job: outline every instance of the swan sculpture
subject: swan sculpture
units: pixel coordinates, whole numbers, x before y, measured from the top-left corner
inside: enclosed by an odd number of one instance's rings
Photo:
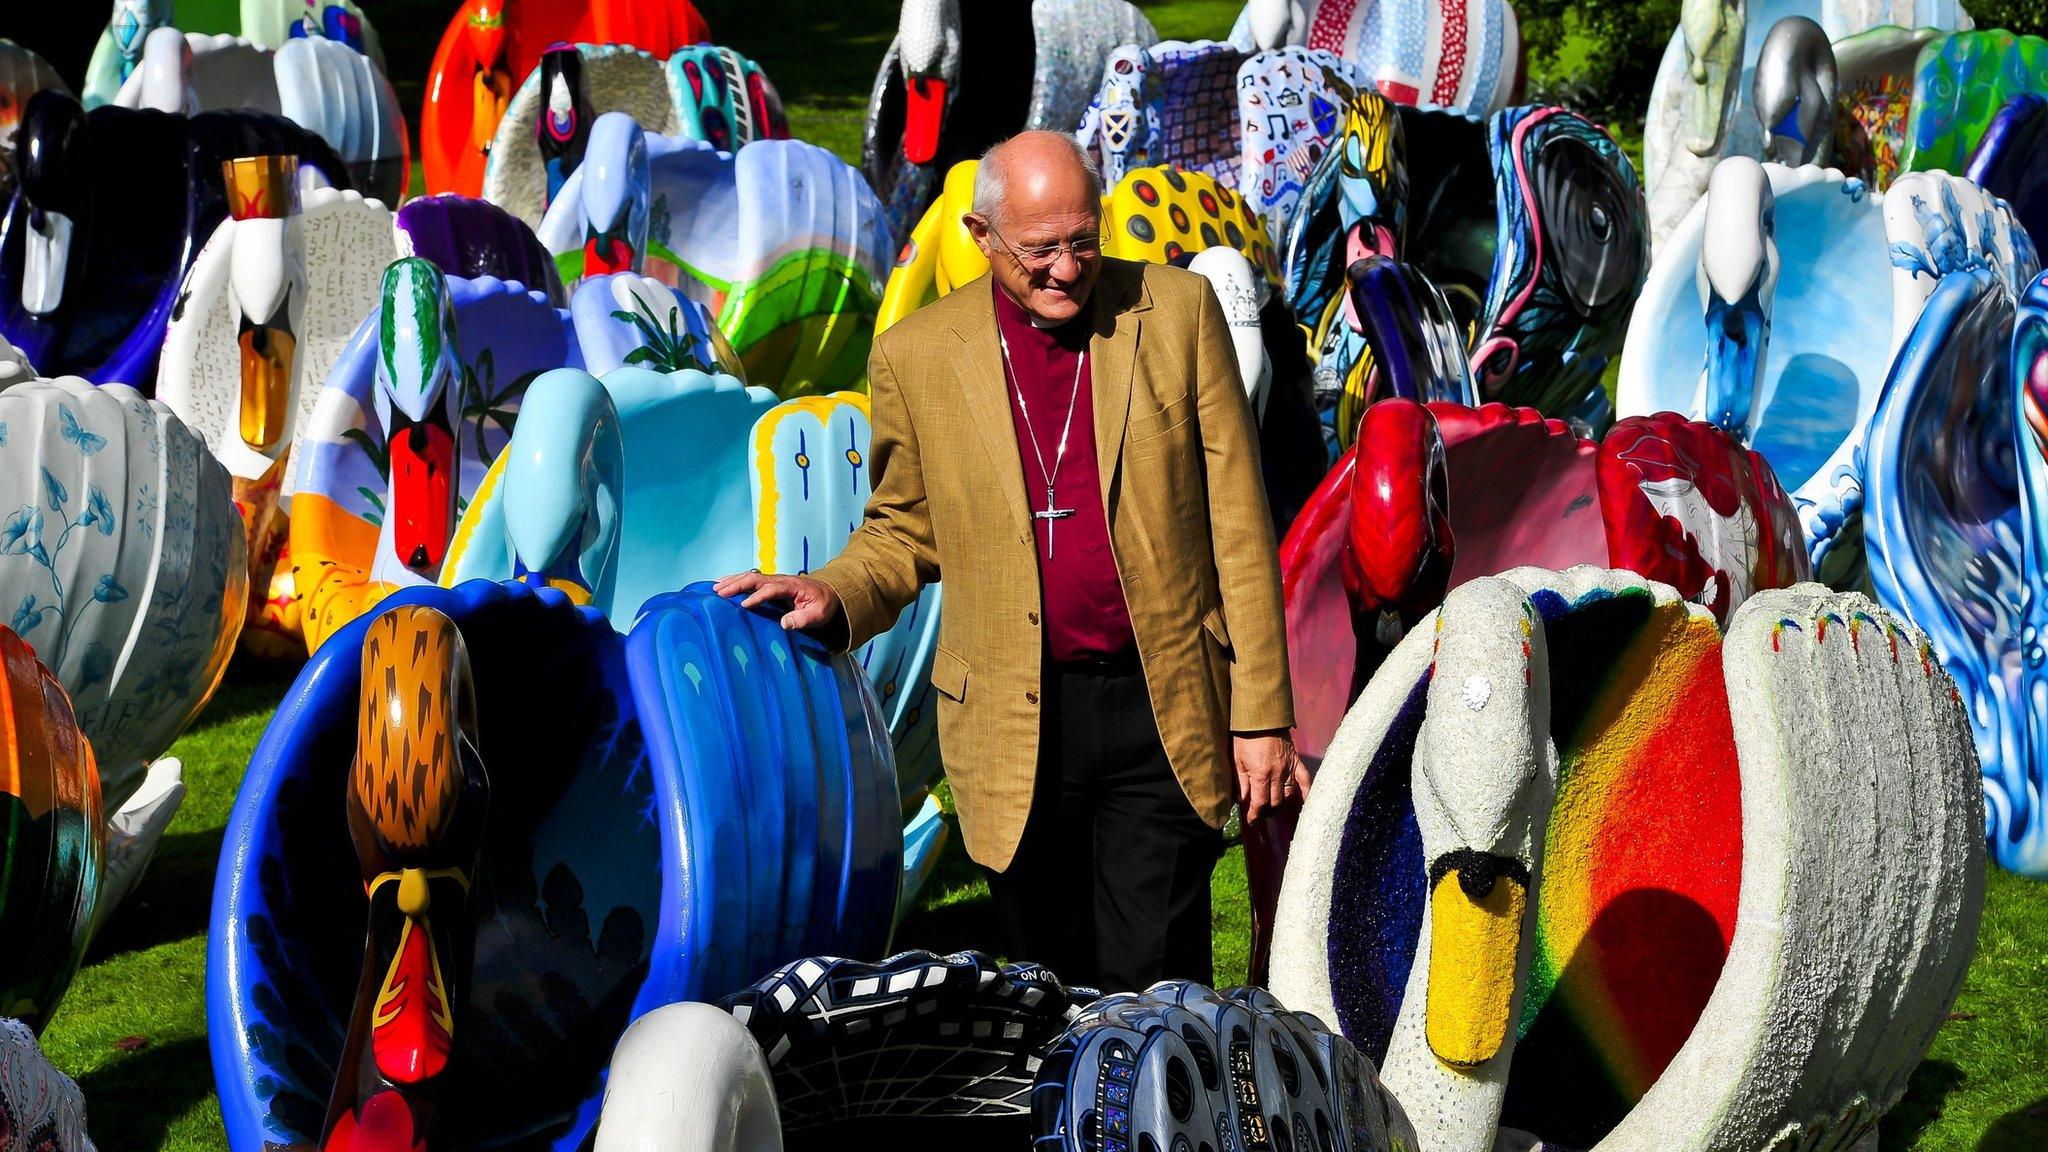
[[[598,379],[573,369],[546,373],[527,391],[520,430],[480,485],[452,541],[440,581],[450,587],[471,579],[516,580],[558,588],[628,631],[648,604],[680,584],[746,569],[811,571],[842,549],[868,498],[869,424],[865,397],[847,393],[775,403],[769,391],[689,370],[666,375],[629,366]],[[873,686],[894,751],[906,827],[906,893],[914,893],[936,864],[943,826],[930,791],[940,770],[933,691],[928,684],[940,619],[941,589],[934,585],[885,633],[853,654]],[[680,450],[695,463],[680,472],[671,463]]]
[[[244,646],[273,658],[303,651],[297,596],[285,547],[295,480],[291,462],[311,420],[322,386],[367,317],[376,310],[385,268],[394,258],[418,254],[451,276],[491,275],[560,291],[552,282],[553,265],[525,226],[493,206],[454,197],[417,198],[396,214],[351,192],[317,189],[299,195],[294,162],[287,156],[230,161],[229,214],[193,263],[167,334],[158,387],[159,398],[206,437],[215,455],[230,469],[246,526],[253,595]]]
[[[1982,766],[1986,840],[1997,863],[2027,876],[2048,877],[2048,817],[2042,803],[2042,705],[2031,696],[2041,675],[2036,627],[2042,612],[2039,505],[2044,488],[2042,458],[2043,305],[2048,295],[2038,276],[2028,285],[2016,323],[2013,296],[2003,279],[1990,268],[1971,268],[1944,275],[1900,351],[1870,424],[1862,526],[1876,598],[1927,631],[1937,657],[1956,681],[1971,721]]]
[[[89,740],[78,728],[68,699],[56,677],[13,630],[0,627],[0,829],[0,855],[10,862],[8,887],[0,895],[0,925],[11,944],[0,964],[0,1028],[40,1029],[61,1001],[90,941],[96,903],[100,893],[107,835],[98,772]],[[0,1031],[0,1042],[12,1044],[12,1035]],[[0,1113],[9,1103],[0,1098]]]
[[[246,156],[294,155],[305,183],[348,187],[348,173],[324,140],[281,118],[245,112],[209,112],[192,117],[105,107],[86,114],[66,93],[47,89],[30,99],[21,128],[19,185],[0,223],[0,333],[46,373],[83,375],[98,382],[123,382],[151,392],[167,323],[176,309],[181,281],[201,246],[227,215],[223,163]]]
[[[2021,284],[2040,266],[2030,241],[2012,222],[2010,209],[1965,180],[1943,174],[1913,174],[1881,195],[1831,169],[1791,168],[1733,156],[1714,185],[1733,194],[1718,200],[1711,192],[1672,235],[1653,267],[1630,323],[1617,391],[1617,408],[1625,415],[1671,410],[1719,422],[1769,461],[1798,505],[1807,548],[1818,578],[1837,587],[1853,586],[1864,563],[1860,539],[1865,431],[1895,356],[1940,278],[1966,267],[1992,267],[2011,285]]]
[[[1271,50],[1290,45],[1333,51],[1363,67],[1368,82],[1389,99],[1404,105],[1432,105],[1483,117],[1516,103],[1525,66],[1518,19],[1506,0],[1248,0],[1232,29],[1229,42],[1243,50]]]
[[[2048,236],[2048,167],[2039,162],[2048,143],[2048,93],[2025,93],[2010,100],[1982,134],[1962,174],[1992,195],[2010,202],[2016,221],[2029,236]]]
[[[173,0],[113,0],[111,20],[101,34],[87,66],[82,99],[88,109],[114,102],[118,91],[142,65],[148,39],[155,31],[175,25],[210,40],[222,36],[245,43],[256,50],[278,51],[295,39],[325,38],[367,57],[381,73],[385,63],[377,30],[353,0],[240,0],[239,5],[194,5],[189,19],[181,23]],[[207,26],[206,17],[222,15],[222,8],[237,12],[239,19],[233,26]]]
[[[914,1128],[917,1121],[970,1121],[990,1138],[1027,1135],[1018,1129],[1033,1110],[1033,1085],[1042,1054],[1100,992],[1064,985],[1053,972],[1030,962],[1000,963],[973,949],[943,956],[912,949],[872,963],[823,955],[787,963],[718,1002],[768,1058],[782,1130],[794,1136],[855,1131],[867,1119]],[[890,1070],[871,1077],[860,1069]]]
[[[586,280],[562,310],[541,291],[491,276],[451,277],[424,257],[406,257],[386,269],[378,308],[359,326],[323,386],[299,442],[289,543],[293,582],[308,650],[396,587],[436,580],[462,510],[510,436],[524,389],[536,376],[558,366],[611,368],[623,363],[724,368],[735,362],[702,313],[663,286],[625,275]],[[441,248],[441,238],[427,230],[420,245]],[[478,219],[459,211],[465,231]]]
[[[61,685],[95,756],[100,810],[109,814],[104,875],[96,904],[87,902],[94,924],[103,923],[137,882],[184,794],[179,761],[162,755],[198,714],[219,683],[245,617],[248,590],[242,530],[226,471],[207,453],[204,441],[165,407],[122,385],[98,386],[70,377],[21,381],[0,393],[0,426],[7,428],[0,489],[0,600],[12,610],[4,624],[32,647]]]
[[[385,203],[396,204],[406,193],[410,166],[409,143],[394,89],[376,64],[356,49],[324,37],[291,40],[274,51],[233,36],[205,36],[165,27],[150,32],[139,67],[124,82],[110,105],[190,115],[213,110],[246,110],[281,115],[328,141],[347,168],[352,186]]]
[[[1714,163],[1725,156],[1765,157],[1766,138],[1780,128],[1792,92],[1810,93],[1832,102],[1837,88],[1850,93],[1869,80],[1866,64],[1854,65],[1852,78],[1838,74],[1834,53],[1845,38],[1885,25],[1926,25],[1946,31],[1970,27],[1970,18],[1957,0],[1880,0],[1847,3],[1830,0],[1684,0],[1680,22],[1662,58],[1651,93],[1643,146],[1653,248],[1660,256],[1665,241],[1705,191]],[[1772,37],[1788,18],[1804,22]],[[1819,112],[1817,101],[1801,101],[1807,115]]]
[[[885,953],[903,869],[894,768],[871,694],[851,661],[697,586],[651,601],[630,634],[555,590],[477,580],[455,588],[407,587],[342,629],[309,661],[258,744],[226,831],[209,936],[208,1036],[224,1122],[232,1146],[315,1144],[348,1116],[366,1133],[413,1097],[430,1100],[434,1139],[452,1147],[525,1146],[568,1152],[589,1146],[614,1045],[633,1019],[674,1001],[717,999],[773,966],[819,952]],[[397,792],[428,816],[439,776],[396,761],[408,747],[450,747],[467,764],[466,742],[489,768],[489,810],[478,846],[465,829],[467,793],[447,820],[422,819],[390,849],[345,815],[356,757],[373,781],[412,778],[420,790]],[[397,615],[429,620],[434,612],[450,622],[468,653],[472,691],[445,691],[447,662],[414,666]],[[393,687],[410,701],[421,686],[438,689],[429,706],[402,714],[406,740],[384,738],[386,719],[359,725],[370,706],[386,714]],[[431,980],[391,979],[438,968],[445,1001],[431,998]],[[467,908],[456,874],[476,860]],[[366,679],[381,643],[389,671]]]
[[[1511,1134],[1602,1151],[1853,1145],[1873,1132],[1946,1016],[1972,953],[1985,882],[1976,836],[1981,803],[1964,710],[1920,633],[1864,598],[1806,585],[1752,596],[1721,633],[1704,611],[1630,575],[1582,568],[1560,573],[1524,569],[1461,586],[1392,653],[1345,720],[1305,806],[1280,906],[1273,990],[1288,1003],[1334,1021],[1368,1056],[1384,1054],[1380,1072],[1429,1149],[1488,1149]]]
[[[864,382],[868,347],[894,242],[880,203],[856,170],[816,145],[790,140],[758,140],[731,154],[704,143],[645,131],[627,114],[607,113],[594,122],[583,165],[569,177],[537,231],[543,243],[560,261],[567,282],[584,275],[643,269],[710,310],[746,368],[746,376],[787,396],[832,391]]]
[[[464,0],[440,38],[427,78],[420,147],[427,192],[480,196],[493,144],[513,96],[537,70],[544,53],[557,44],[630,45],[659,59],[712,39],[710,28],[691,0],[598,0],[585,3],[562,0]],[[537,118],[516,141],[522,148],[535,137]]]
[[[779,95],[757,64],[731,50],[708,45],[680,48],[666,61],[627,45],[558,45],[542,55],[541,64],[511,96],[491,144],[481,194],[538,227],[549,205],[578,166],[591,129],[599,115],[619,111],[658,135],[705,142],[719,152],[734,152],[752,140],[790,138]],[[566,147],[553,141],[569,132],[577,135],[572,164],[549,159]]]
[[[715,1006],[684,1001],[660,1007],[637,1019],[622,1035],[611,1056],[593,1152],[782,1152],[783,1142],[775,1088],[763,1051],[745,1025]]]
[[[12,41],[0,37],[0,197],[11,197],[15,180],[15,142],[22,115],[29,99],[38,92],[51,88],[68,93],[69,87],[53,66],[39,54]]]
[[[1237,71],[1252,53],[1217,41],[1164,41],[1150,45],[1128,44],[1115,48],[1104,63],[1097,89],[1075,130],[1076,140],[1096,158],[1104,183],[1113,187],[1134,168],[1170,164],[1188,172],[1206,174],[1228,187],[1235,187],[1241,165],[1240,124],[1235,115]]]
[[[897,31],[878,70],[868,105],[862,143],[862,171],[884,204],[891,234],[906,236],[936,194],[944,174],[960,161],[976,158],[1000,140],[1027,128],[1069,131],[1080,121],[1105,62],[1120,45],[1151,46],[1159,37],[1140,9],[1125,0],[1034,0],[1029,4],[992,4],[958,0],[903,0]]]

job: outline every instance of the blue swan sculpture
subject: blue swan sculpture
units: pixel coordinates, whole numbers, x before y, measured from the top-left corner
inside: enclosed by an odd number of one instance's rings
[[[766,389],[745,387],[735,378],[688,370],[665,374],[628,366],[598,379],[572,368],[546,373],[528,387],[512,442],[480,484],[450,547],[441,582],[452,587],[470,579],[513,579],[554,588],[603,612],[623,632],[678,583],[745,569],[810,571],[837,554],[861,518],[870,486],[865,461],[870,435],[865,397],[846,393],[777,403]],[[906,822],[906,905],[936,862],[944,828],[929,790],[940,769],[929,674],[937,639],[941,591],[928,588],[892,629],[853,655],[873,686],[886,735],[893,745]]]
[[[434,608],[452,620],[472,657],[475,747],[491,774],[489,808],[474,889],[474,958],[452,1010],[447,1070],[432,1079],[437,1137],[456,1147],[518,1146],[568,1152],[586,1147],[602,1101],[604,1071],[615,1043],[632,1019],[675,1000],[710,1000],[742,989],[761,972],[811,954],[884,955],[901,880],[901,838],[893,762],[872,695],[852,661],[696,585],[655,598],[629,635],[557,590],[476,580],[456,588],[404,588],[341,630],[310,659],[259,743],[231,815],[216,884],[209,940],[208,1037],[224,1121],[232,1147],[314,1146],[342,1058],[371,913],[341,803],[358,737],[364,642],[385,612],[412,604]]]
[[[1836,587],[1853,587],[1862,576],[1864,435],[1897,354],[1941,279],[1962,269],[1990,267],[2012,290],[2040,266],[2033,247],[2005,204],[1965,180],[1938,173],[1912,174],[1881,195],[1831,169],[1786,167],[1735,156],[1720,162],[1709,190],[1661,248],[1629,326],[1617,393],[1617,410],[1624,416],[1671,410],[1718,423],[1769,460],[1796,502],[1816,577]]]
[[[2035,878],[2048,877],[2048,809],[2043,802],[2043,755],[2048,746],[2048,694],[2041,627],[2048,622],[2048,545],[2039,523],[2048,495],[2048,417],[2048,279],[2035,277],[2018,308],[2003,278],[1991,268],[1971,268],[1942,278],[1901,352],[1871,425],[1864,526],[1872,583],[1881,602],[1914,618],[1962,692],[1982,766],[1988,850],[2003,867]]]

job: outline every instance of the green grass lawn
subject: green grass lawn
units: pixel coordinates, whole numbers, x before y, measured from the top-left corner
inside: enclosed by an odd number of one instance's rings
[[[222,833],[245,764],[289,677],[237,668],[196,726],[172,750],[184,763],[189,795],[143,885],[88,955],[87,962],[43,1039],[51,1059],[79,1080],[88,1096],[94,1138],[110,1152],[153,1149],[208,1150],[225,1148],[207,1051],[204,1001],[206,928]],[[1883,1147],[1939,1151],[2048,1149],[2048,888],[1993,871],[1978,954],[1955,1013],[1914,1077],[1911,1094],[1885,1121]],[[724,41],[762,62],[784,96],[794,132],[857,162],[865,95],[892,34],[897,4],[887,0],[698,0]],[[897,938],[899,946],[947,950],[988,944],[986,890],[958,850],[956,846]],[[429,60],[452,3],[365,0],[382,31],[392,74],[414,115]],[[1214,920],[1219,981],[1230,982],[1244,973],[1249,930],[1241,851],[1233,847],[1217,873]],[[1164,36],[1222,38],[1240,5],[1238,0],[1139,0]]]

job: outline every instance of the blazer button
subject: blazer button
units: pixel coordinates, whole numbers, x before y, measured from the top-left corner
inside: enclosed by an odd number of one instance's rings
[[[1035,626],[1039,624],[1039,615],[1036,611],[1027,612],[1027,617],[1029,624]]]
[[[1038,704],[1039,700],[1039,694],[1034,690],[1028,690],[1025,694],[1028,703],[1034,705]]]

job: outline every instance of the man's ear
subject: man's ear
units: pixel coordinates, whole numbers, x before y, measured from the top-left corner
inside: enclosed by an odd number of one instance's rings
[[[961,215],[961,221],[971,238],[986,258],[993,260],[992,239],[991,230],[986,219],[973,211]]]

